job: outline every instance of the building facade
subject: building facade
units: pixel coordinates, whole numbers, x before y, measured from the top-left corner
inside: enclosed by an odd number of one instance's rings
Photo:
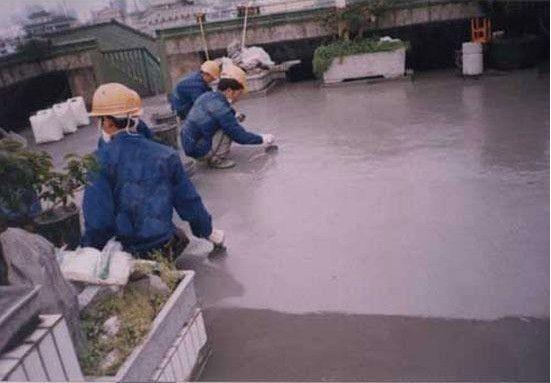
[[[45,9],[39,8],[30,13],[27,17],[27,19],[24,23],[23,27],[28,37],[40,36],[46,34],[61,31],[72,28],[78,25],[78,19],[74,16],[67,14],[59,14],[47,11]]]

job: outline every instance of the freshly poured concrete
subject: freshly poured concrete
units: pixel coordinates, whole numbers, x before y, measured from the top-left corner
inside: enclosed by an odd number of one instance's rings
[[[404,81],[321,89],[313,83],[286,85],[268,96],[241,101],[235,107],[248,116],[245,125],[252,130],[276,134],[280,150],[267,156],[259,148],[234,146],[231,156],[239,165],[231,170],[199,169],[193,180],[212,214],[215,226],[227,231],[228,256],[217,259],[205,258],[210,246],[200,239],[192,242],[182,263],[197,272],[196,287],[204,306],[208,332],[214,353],[202,378],[212,380],[549,380],[549,78],[526,71],[466,81],[449,72],[419,76],[414,82]]]
[[[186,263],[198,272],[198,291],[207,308],[206,315],[214,352],[204,375],[204,380],[371,380],[376,379],[475,380],[548,379],[549,341],[549,82],[532,71],[466,81],[449,73],[421,76],[414,82],[404,81],[321,89],[312,83],[289,85],[267,97],[245,100],[235,106],[247,115],[246,126],[253,130],[276,134],[280,150],[267,156],[257,149],[235,146],[232,157],[239,165],[230,171],[200,170],[194,181],[214,217],[215,225],[227,231],[228,256],[212,262],[204,258],[205,245],[196,242]],[[536,317],[544,320],[498,319],[502,317]]]

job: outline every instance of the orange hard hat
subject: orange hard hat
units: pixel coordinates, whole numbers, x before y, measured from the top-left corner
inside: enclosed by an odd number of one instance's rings
[[[92,104],[92,109],[89,115],[93,117],[98,116],[111,116],[120,118],[130,116],[138,116],[141,112],[141,99],[137,93],[124,85],[117,83],[108,83],[102,85],[97,88],[94,94]]]
[[[210,75],[215,79],[218,79],[220,76],[220,69],[219,64],[214,61],[210,60],[204,62],[201,66],[201,71]]]
[[[233,79],[237,81],[243,88],[244,93],[248,92],[246,73],[242,69],[237,66],[232,64],[229,64],[224,66],[220,77],[222,78]]]
[[[141,98],[137,92],[131,89],[130,89],[132,93],[134,104],[135,109],[136,107],[136,112],[131,114],[132,117],[137,117],[142,115],[143,111],[142,106],[142,102]]]

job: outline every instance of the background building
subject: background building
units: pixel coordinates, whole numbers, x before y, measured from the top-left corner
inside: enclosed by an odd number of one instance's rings
[[[23,27],[28,37],[38,36],[49,33],[56,32],[72,28],[79,24],[77,17],[66,10],[65,14],[49,11],[40,6],[36,6],[29,9],[26,20],[23,23]]]
[[[98,11],[93,12],[93,23],[101,23],[108,22],[112,20],[118,21],[122,23],[126,23],[127,13],[127,5],[126,0],[110,0],[109,6]]]

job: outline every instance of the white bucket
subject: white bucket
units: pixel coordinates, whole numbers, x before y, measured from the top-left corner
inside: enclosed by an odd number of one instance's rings
[[[63,127],[63,131],[65,134],[77,132],[77,123],[76,119],[71,110],[69,103],[66,102],[62,103],[54,104],[53,109],[55,114],[61,122]]]
[[[463,54],[467,54],[482,53],[482,43],[466,42],[462,44],[462,50]]]
[[[477,54],[463,54],[463,66],[462,64],[463,75],[472,76],[477,75],[481,75],[483,72],[483,56],[482,52]]]
[[[62,125],[52,109],[39,110],[36,114],[30,117],[30,122],[34,137],[36,143],[43,143],[47,142],[58,141],[63,138],[63,129]]]
[[[74,97],[67,100],[79,126],[86,125],[90,124],[90,121],[83,98],[79,96],[78,97]]]

